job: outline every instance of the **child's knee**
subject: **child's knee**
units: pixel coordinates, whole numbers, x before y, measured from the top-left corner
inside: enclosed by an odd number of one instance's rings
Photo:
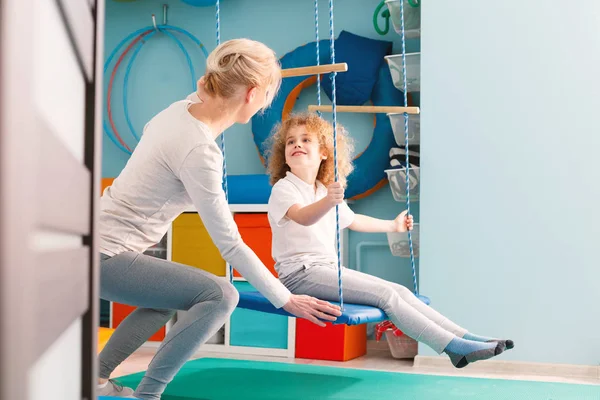
[[[401,301],[401,298],[399,294],[393,287],[389,286],[381,287],[378,292],[379,302],[379,308],[385,311],[390,308],[399,301]]]
[[[397,293],[403,298],[405,299],[410,296],[414,295],[413,294],[409,289],[402,285],[396,284],[398,285],[394,285],[394,288]]]

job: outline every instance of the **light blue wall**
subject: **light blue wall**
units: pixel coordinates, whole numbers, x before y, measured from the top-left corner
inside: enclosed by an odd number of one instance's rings
[[[434,307],[476,333],[514,338],[516,347],[500,359],[597,365],[600,361],[600,321],[598,317],[600,272],[599,244],[600,240],[600,168],[597,161],[600,144],[600,122],[598,115],[600,84],[600,2],[587,0],[570,7],[563,1],[494,1],[469,0],[460,2],[432,1],[422,3],[422,159],[421,208],[422,292],[432,298]],[[421,346],[423,354],[433,354],[426,346]]]
[[[239,37],[247,37],[264,42],[281,56],[299,46],[314,40],[314,2],[310,0],[283,1],[279,0],[221,0],[221,40]],[[192,83],[183,55],[171,41],[158,35],[145,44],[133,67],[129,81],[129,111],[135,130],[139,133],[150,118],[172,102],[182,98],[190,92]],[[123,3],[107,0],[106,12],[105,58],[109,55],[117,44],[130,33],[151,24],[151,14],[156,13],[158,22],[162,22],[162,1],[144,0]],[[400,52],[401,46],[399,36],[392,30],[385,36],[379,36],[372,26],[372,15],[380,0],[344,0],[335,2],[335,35],[344,30],[363,36],[394,42],[394,53]],[[200,39],[210,52],[215,46],[215,24],[214,7],[198,8],[189,6],[177,0],[169,0],[168,22],[189,31]],[[264,173],[251,133],[251,124],[232,127],[226,134],[228,172],[232,174]],[[407,259],[393,257],[387,247],[366,248],[360,258],[365,271],[412,287],[411,269]],[[355,211],[381,218],[393,218],[402,210],[403,205],[393,200],[388,186],[351,206]],[[339,121],[348,127],[356,142],[356,150],[361,151],[369,142],[372,132],[372,115],[339,114]],[[123,77],[128,58],[116,78],[112,96],[115,121],[120,132],[130,144],[134,144],[123,115],[122,95]],[[127,162],[127,155],[116,148],[104,134],[103,177],[115,177]],[[355,246],[360,241],[387,241],[385,234],[370,234],[350,233],[350,254],[349,267],[355,267]],[[328,1],[320,0],[320,38],[329,38]],[[301,110],[316,102],[315,88],[302,92],[295,109]],[[198,50],[193,54],[198,78],[204,71],[204,59]],[[420,40],[407,40],[407,52],[418,51]],[[110,73],[105,76],[105,88],[108,84]],[[413,212],[418,216],[418,203]]]

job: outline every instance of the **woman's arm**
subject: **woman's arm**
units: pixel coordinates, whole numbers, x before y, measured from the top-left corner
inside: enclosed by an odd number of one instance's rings
[[[210,145],[201,145],[192,150],[185,159],[179,171],[179,177],[185,187],[211,238],[225,260],[237,270],[259,291],[273,304],[279,308],[289,301],[290,293],[288,289],[272,275],[256,255],[242,240],[225,197],[222,185],[222,171],[221,166],[222,158],[218,152],[218,148]]]
[[[222,158],[217,147],[209,145],[201,145],[191,151],[184,161],[178,174],[203,222],[211,238],[219,250],[223,258],[246,278],[252,286],[260,292],[277,308],[283,308],[294,315],[307,319],[319,325],[324,326],[317,318],[333,321],[335,317],[340,315],[339,307],[320,301],[308,296],[295,296],[277,279],[271,273],[256,255],[242,240],[226,200],[222,187]]]

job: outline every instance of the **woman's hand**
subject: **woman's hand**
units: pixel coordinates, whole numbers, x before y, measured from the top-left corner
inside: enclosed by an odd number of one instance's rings
[[[394,231],[397,232],[406,232],[413,229],[414,221],[413,222],[413,217],[414,216],[410,215],[407,216],[407,210],[405,210],[396,217],[394,221]]]
[[[298,317],[306,319],[322,327],[326,324],[318,319],[330,321],[334,321],[342,314],[339,306],[331,304],[325,301],[320,300],[310,296],[302,295],[296,295],[292,294],[288,302],[283,307],[287,312]]]

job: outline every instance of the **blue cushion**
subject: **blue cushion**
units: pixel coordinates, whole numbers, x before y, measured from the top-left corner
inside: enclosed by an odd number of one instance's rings
[[[228,175],[227,179],[228,187],[228,194],[229,204],[267,204],[271,193],[272,187],[269,182],[269,176],[265,174],[249,174],[245,175]]]
[[[385,55],[391,54],[392,48],[392,42],[372,39],[356,35],[343,30],[335,41],[335,63],[348,63],[348,71],[336,74],[336,103],[342,105],[362,105],[370,99],[372,91],[378,77],[378,72]],[[332,100],[332,85],[329,73],[323,80],[322,85],[328,97]]]
[[[335,324],[358,325],[360,324],[383,321],[387,319],[386,314],[378,308],[364,305],[348,304],[345,303],[342,315],[333,322]],[[273,306],[263,295],[256,291],[239,292],[240,297],[238,305],[239,308],[249,309],[264,312],[293,317],[295,317],[288,313],[282,308],[278,309]],[[340,305],[334,301],[330,303]]]

